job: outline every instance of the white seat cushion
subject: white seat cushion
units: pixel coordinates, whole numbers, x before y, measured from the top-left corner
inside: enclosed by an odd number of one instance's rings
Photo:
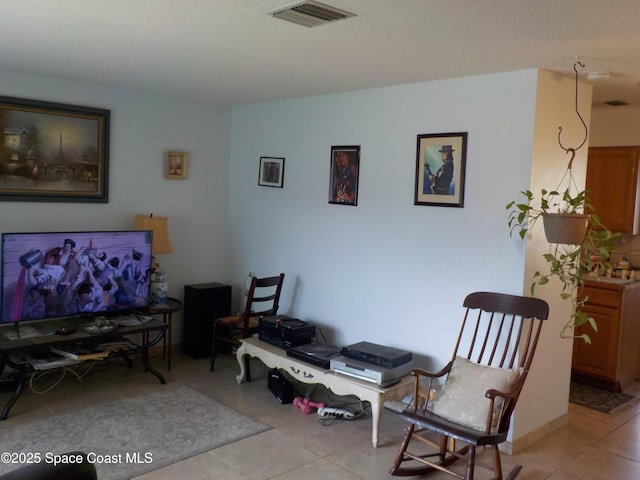
[[[457,357],[442,389],[433,401],[429,409],[433,413],[465,426],[482,431],[486,430],[487,420],[491,401],[484,396],[487,390],[494,389],[504,392],[508,392],[518,379],[520,374],[520,369],[512,369],[489,367],[477,364],[462,357]],[[498,397],[494,404],[494,421],[493,428],[497,424],[499,411],[502,407],[502,400]]]

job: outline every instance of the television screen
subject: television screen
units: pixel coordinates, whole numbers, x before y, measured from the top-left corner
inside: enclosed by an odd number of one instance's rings
[[[107,314],[126,311],[147,306],[149,302],[149,289],[152,248],[152,231],[101,231],[97,232],[30,233],[6,233],[2,235],[0,322],[5,323],[95,313]]]

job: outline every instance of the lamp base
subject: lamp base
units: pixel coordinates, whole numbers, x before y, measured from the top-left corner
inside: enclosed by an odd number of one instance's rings
[[[153,281],[150,285],[150,302],[151,306],[158,307],[163,307],[167,305],[169,288],[167,281],[156,282],[158,281]]]
[[[151,279],[149,291],[151,306],[158,307],[162,307],[166,306],[169,295],[169,286],[166,280],[164,270],[161,269],[158,263],[154,258],[153,268],[151,275]]]

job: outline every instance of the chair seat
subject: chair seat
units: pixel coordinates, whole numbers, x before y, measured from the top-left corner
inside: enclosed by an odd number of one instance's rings
[[[504,442],[507,436],[507,432],[491,434],[463,426],[458,423],[449,420],[428,411],[424,411],[419,413],[407,410],[402,413],[402,418],[408,422],[413,424],[420,428],[435,432],[435,433],[445,435],[475,446],[492,445],[498,444]]]
[[[227,317],[222,317],[215,319],[216,323],[228,325],[233,325],[238,322],[239,322],[241,318],[241,314],[234,314],[236,315],[225,316]]]
[[[233,326],[237,324],[241,321],[242,316],[243,315],[239,314],[229,316],[217,318],[216,321],[217,323],[222,324],[229,326]],[[248,328],[253,329],[258,328],[260,316],[251,316],[249,319]]]

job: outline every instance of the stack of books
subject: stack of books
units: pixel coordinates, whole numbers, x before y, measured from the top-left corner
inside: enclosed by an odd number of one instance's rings
[[[36,370],[48,370],[48,369],[64,367],[79,363],[79,361],[65,357],[63,357],[53,353],[44,353],[40,354],[25,354],[25,360]]]
[[[68,345],[57,347],[50,347],[51,352],[70,359],[80,361],[101,359],[109,356],[109,351],[101,349],[99,345],[92,345],[76,344],[74,345]]]

